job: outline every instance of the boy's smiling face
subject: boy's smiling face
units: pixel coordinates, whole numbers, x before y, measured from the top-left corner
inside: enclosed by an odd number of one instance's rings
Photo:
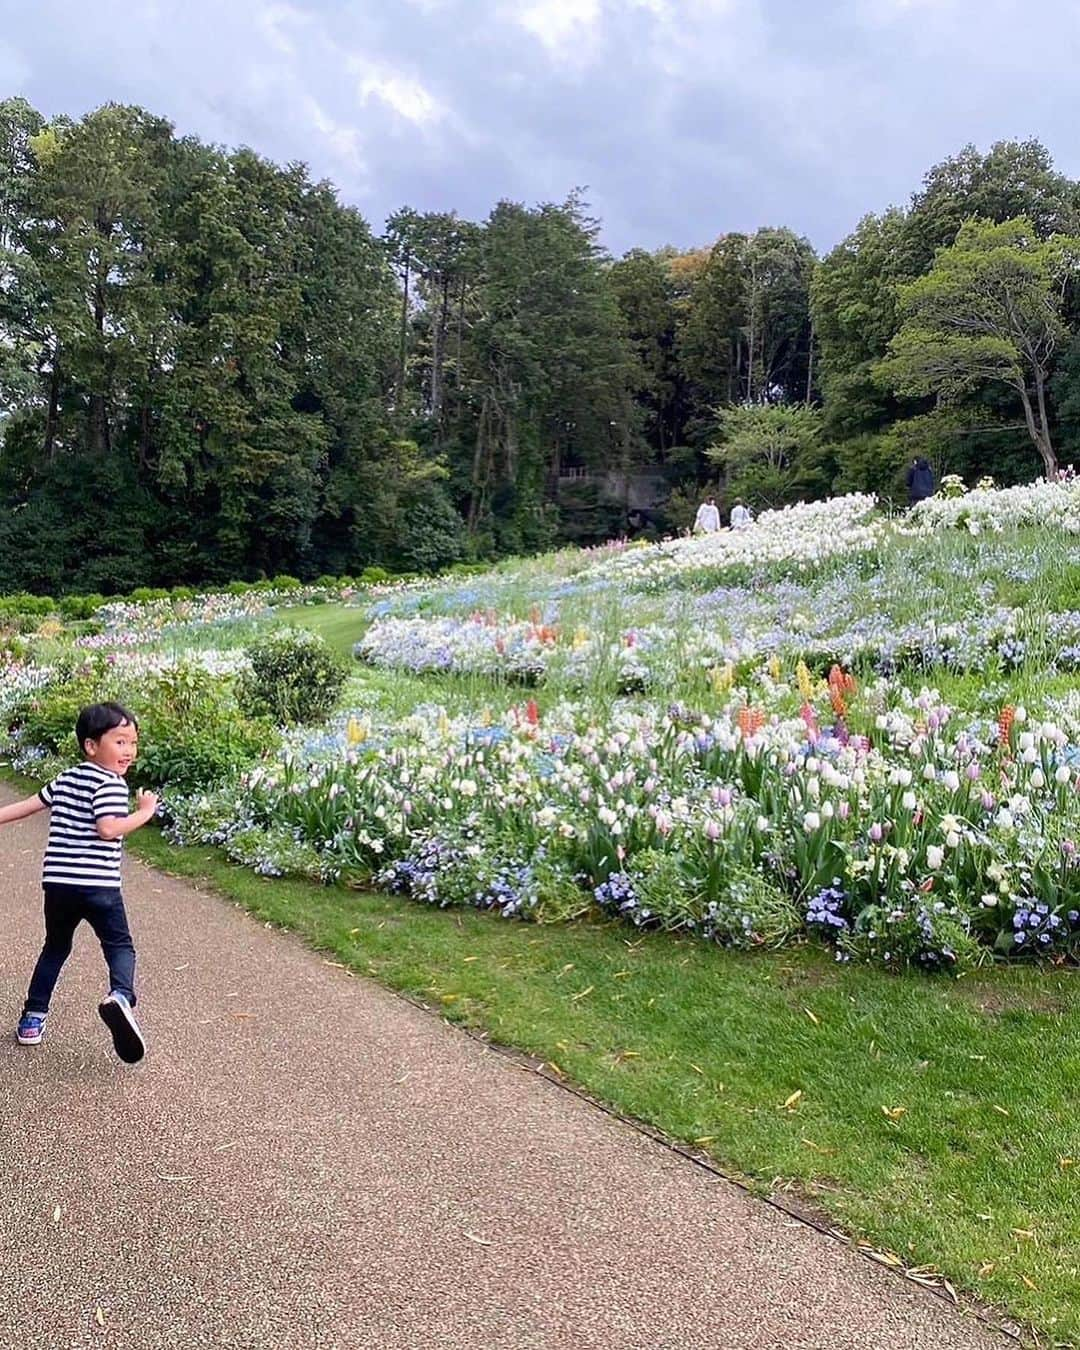
[[[107,731],[97,740],[87,739],[84,746],[84,751],[88,759],[103,768],[124,777],[137,756],[138,744],[138,728],[130,722],[125,722]]]

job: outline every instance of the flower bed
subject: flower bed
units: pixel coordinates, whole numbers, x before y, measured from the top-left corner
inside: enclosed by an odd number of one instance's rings
[[[998,955],[1076,956],[1080,949],[1080,797],[1071,732],[1055,722],[1028,720],[1023,709],[1004,709],[995,723],[967,722],[929,690],[915,697],[883,681],[860,693],[838,672],[824,693],[797,707],[797,690],[778,692],[773,709],[736,700],[715,718],[679,708],[623,707],[604,725],[570,704],[541,719],[533,703],[486,727],[433,711],[412,718],[372,749],[346,739],[313,755],[296,746],[281,762],[259,768],[228,789],[173,804],[174,832],[181,842],[214,842],[266,873],[300,870],[325,879],[347,876],[384,885],[431,904],[474,904],[510,915],[557,917],[593,905],[644,927],[680,928],[720,942],[750,945],[811,935],[834,946],[838,957],[954,971]],[[842,718],[856,697],[873,720],[870,734],[852,734]]]

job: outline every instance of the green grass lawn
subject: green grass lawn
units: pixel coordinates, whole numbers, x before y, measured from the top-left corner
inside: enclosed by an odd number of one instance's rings
[[[315,632],[322,636],[332,648],[344,656],[351,657],[354,644],[360,639],[366,626],[363,609],[335,604],[299,606],[277,610],[277,615],[283,622]]]
[[[1002,969],[956,982],[840,965],[809,949],[747,956],[664,935],[639,936],[621,926],[590,923],[542,928],[469,912],[442,912],[386,897],[292,881],[269,881],[223,862],[212,849],[176,850],[151,831],[132,840],[142,858],[174,873],[204,878],[262,918],[289,927],[360,972],[425,1001],[455,1020],[538,1057],[606,1103],[712,1155],[720,1165],[763,1189],[791,1186],[848,1231],[898,1255],[906,1266],[924,1266],[1037,1326],[1058,1345],[1080,1344],[1080,1158],[1080,1011],[1076,971]]]

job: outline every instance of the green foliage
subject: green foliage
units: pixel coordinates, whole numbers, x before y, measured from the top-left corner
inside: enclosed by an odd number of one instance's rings
[[[241,705],[250,716],[270,718],[275,725],[313,724],[324,721],[333,710],[347,675],[346,664],[320,636],[301,629],[284,628],[272,632],[246,649],[252,669],[240,679],[239,696]]]
[[[188,793],[225,780],[247,766],[275,745],[275,734],[268,722],[243,716],[232,694],[231,683],[194,666],[178,665],[148,680],[138,697],[140,716],[140,754],[128,775],[134,787],[167,788],[172,792]]]
[[[1065,283],[1080,265],[1080,237],[1055,236],[1040,242],[1031,221],[1023,217],[997,224],[973,219],[963,223],[953,245],[939,250],[929,273],[902,286],[899,295],[903,324],[876,370],[882,383],[906,395],[933,394],[948,404],[988,385],[1002,384],[1014,392],[1022,406],[1030,435],[1048,475],[1056,469],[1045,397],[1051,358],[1067,332],[1062,312]]]
[[[706,449],[707,457],[724,468],[726,495],[730,498],[744,497],[762,506],[776,507],[827,492],[831,475],[826,467],[826,455],[821,442],[821,411],[810,407],[773,404],[732,406],[719,412],[719,441]]]

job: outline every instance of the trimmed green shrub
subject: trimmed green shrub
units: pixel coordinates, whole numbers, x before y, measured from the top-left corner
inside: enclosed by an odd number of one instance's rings
[[[98,593],[86,595],[69,595],[62,597],[59,603],[59,611],[65,618],[82,621],[92,619],[99,608],[106,603],[105,597]]]
[[[284,628],[272,632],[246,649],[252,669],[241,677],[239,688],[240,704],[249,715],[269,717],[277,726],[324,722],[335,707],[347,674],[346,664],[319,635],[304,630]]]

